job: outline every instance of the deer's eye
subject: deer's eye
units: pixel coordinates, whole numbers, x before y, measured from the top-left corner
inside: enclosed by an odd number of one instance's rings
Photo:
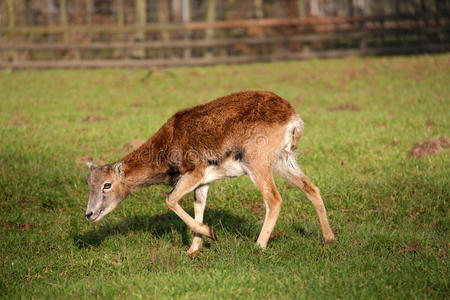
[[[103,190],[107,190],[111,189],[112,185],[111,183],[105,183],[103,187]]]

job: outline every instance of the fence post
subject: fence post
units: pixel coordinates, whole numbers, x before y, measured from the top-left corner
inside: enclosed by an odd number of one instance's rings
[[[190,15],[191,17],[190,8],[190,0],[182,0],[182,19],[183,23],[187,23],[190,22]],[[191,48],[187,47],[184,50],[184,57],[185,59],[189,59],[191,56]],[[184,40],[189,40],[190,38],[190,31],[184,30]]]
[[[60,20],[61,24],[64,28],[64,30],[63,39],[65,43],[68,43],[69,38],[68,33],[67,11],[66,6],[66,0],[59,0],[59,6]]]
[[[147,22],[147,5],[146,0],[136,0],[136,7],[137,25],[141,26],[145,26]],[[135,42],[141,42],[145,40],[146,33],[145,29],[141,30],[137,30],[135,37]],[[142,58],[146,57],[145,56],[145,49],[136,49],[133,53],[135,57]]]
[[[360,45],[360,51],[362,55],[366,50],[367,48],[367,39],[365,35],[362,38],[361,36]],[[367,32],[366,31],[366,27],[365,20],[362,20],[360,24],[360,31],[363,33]]]
[[[6,2],[8,13],[8,27],[12,29],[14,28],[15,24],[15,18],[14,11],[13,0],[6,0]]]
[[[92,22],[92,14],[94,10],[93,0],[86,0],[86,8],[87,18],[86,23],[90,25]]]
[[[122,29],[125,23],[124,16],[124,5],[123,0],[115,0],[115,4],[117,21],[118,26],[121,28],[121,33],[117,36],[119,36],[119,40],[122,41],[126,40],[126,35],[124,34],[123,33]],[[127,57],[128,51],[126,50],[120,49],[116,49],[114,52],[114,57],[120,57],[123,59]]]
[[[168,0],[158,0],[157,5],[157,12],[158,22],[161,24],[165,25],[168,23],[169,19],[169,11]],[[169,39],[169,33],[166,29],[161,31],[161,36],[163,41],[168,41]]]
[[[299,0],[297,1],[298,11],[298,17],[301,18],[305,18],[306,14],[305,7],[305,0]]]
[[[206,17],[208,23],[212,23],[215,21],[216,13],[216,0],[208,0],[207,16]],[[206,29],[205,34],[205,39],[208,40],[213,40],[214,36],[214,29]],[[205,54],[205,58],[207,59],[211,59],[213,55],[212,50],[213,49],[208,49]]]
[[[255,15],[257,19],[263,18],[263,12],[262,5],[263,0],[254,0],[255,11]]]
[[[12,30],[15,26],[15,18],[14,11],[13,0],[6,0],[7,9],[8,13],[8,28]],[[16,51],[12,51],[7,53],[7,60],[13,59],[11,60],[16,61],[18,56]],[[8,40],[13,42],[14,33],[10,32],[7,36]]]

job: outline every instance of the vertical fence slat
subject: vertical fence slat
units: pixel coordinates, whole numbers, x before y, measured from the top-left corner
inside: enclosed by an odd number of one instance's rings
[[[6,0],[7,9],[8,13],[8,27],[10,28],[14,28],[15,24],[15,20],[14,9],[13,0]]]
[[[207,11],[206,20],[208,23],[212,23],[215,21],[216,17],[216,0],[208,0],[208,6]],[[214,29],[206,29],[205,34],[205,39],[208,40],[213,40],[214,38]],[[208,49],[205,54],[205,58],[211,59],[213,55],[212,49]]]
[[[15,17],[14,4],[13,0],[6,0],[7,9],[8,13],[8,26],[10,29],[14,29],[15,25]],[[12,59],[13,61],[17,61],[18,55],[17,49],[6,54],[8,60]],[[7,37],[9,41],[14,43],[14,34],[8,34]]]
[[[261,0],[254,0],[255,14],[256,18],[263,18],[263,1]]]
[[[87,15],[86,19],[86,23],[90,25],[91,23],[92,25],[92,15],[94,11],[94,5],[93,1],[95,0],[86,0],[86,15]]]
[[[62,26],[66,28],[65,32],[63,34],[63,40],[66,44],[67,43],[69,42],[68,27],[67,9],[66,4],[66,0],[59,0],[59,7],[60,21]]]
[[[137,0],[135,1],[136,11],[136,24],[141,26],[145,26],[147,22],[147,5],[146,0]],[[141,42],[145,40],[146,31],[144,30],[140,30],[136,32],[135,37],[135,41],[137,42]],[[134,56],[138,58],[144,58],[145,56],[145,49],[136,49],[133,53]]]
[[[304,18],[306,17],[306,13],[305,0],[297,0],[298,16],[300,18]]]
[[[122,29],[124,27],[125,23],[124,3],[123,0],[115,0],[116,15],[117,21],[118,26]],[[119,57],[123,59],[123,58],[127,58],[128,54],[128,51],[121,49],[116,49],[114,52],[114,57],[118,58]],[[124,34],[119,34],[119,40],[121,41],[126,40],[126,35]]]
[[[158,22],[162,24],[168,24],[169,22],[169,11],[168,0],[158,0],[157,3],[157,12]],[[169,39],[169,32],[166,30],[161,30],[161,37],[163,41],[168,41]]]
[[[190,22],[191,17],[191,13],[190,8],[191,10],[190,1],[191,0],[182,0],[182,17],[183,23],[187,23]],[[185,59],[189,59],[191,56],[191,48],[188,47],[184,49],[184,57]],[[185,30],[183,34],[184,34],[184,40],[189,40],[190,38],[190,31]]]

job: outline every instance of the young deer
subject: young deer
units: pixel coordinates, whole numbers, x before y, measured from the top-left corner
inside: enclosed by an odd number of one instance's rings
[[[256,244],[265,249],[281,208],[282,200],[274,183],[273,171],[300,189],[312,203],[317,212],[326,244],[335,239],[328,222],[325,208],[318,188],[312,184],[297,165],[295,150],[303,130],[303,122],[290,103],[273,93],[248,91],[229,95],[203,105],[181,111],[172,116],[155,134],[140,147],[117,162],[100,166],[87,162],[91,170],[88,180],[90,192],[86,215],[87,220],[91,222],[98,221],[111,211],[135,189],[154,184],[164,183],[175,187],[170,194],[165,194],[167,204],[194,232],[193,242],[187,254],[192,255],[202,248],[202,234],[216,241],[216,235],[214,229],[202,223],[209,184],[217,179],[236,177],[247,174],[262,195],[266,208],[265,220]],[[178,203],[183,196],[191,191],[195,193],[194,209],[196,218],[191,217]]]

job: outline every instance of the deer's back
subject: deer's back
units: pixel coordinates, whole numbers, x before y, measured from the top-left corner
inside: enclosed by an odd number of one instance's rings
[[[262,131],[280,127],[286,124],[296,113],[294,109],[287,101],[273,93],[248,91],[236,93],[217,99],[206,104],[183,110],[172,116],[152,138],[137,151],[144,151],[146,146],[152,147],[152,152],[156,149],[171,156],[171,168],[176,168],[179,172],[183,173],[195,168],[198,164],[219,163],[229,155],[242,155],[245,151],[244,146],[249,139]],[[139,153],[130,154],[129,158],[138,154]]]

